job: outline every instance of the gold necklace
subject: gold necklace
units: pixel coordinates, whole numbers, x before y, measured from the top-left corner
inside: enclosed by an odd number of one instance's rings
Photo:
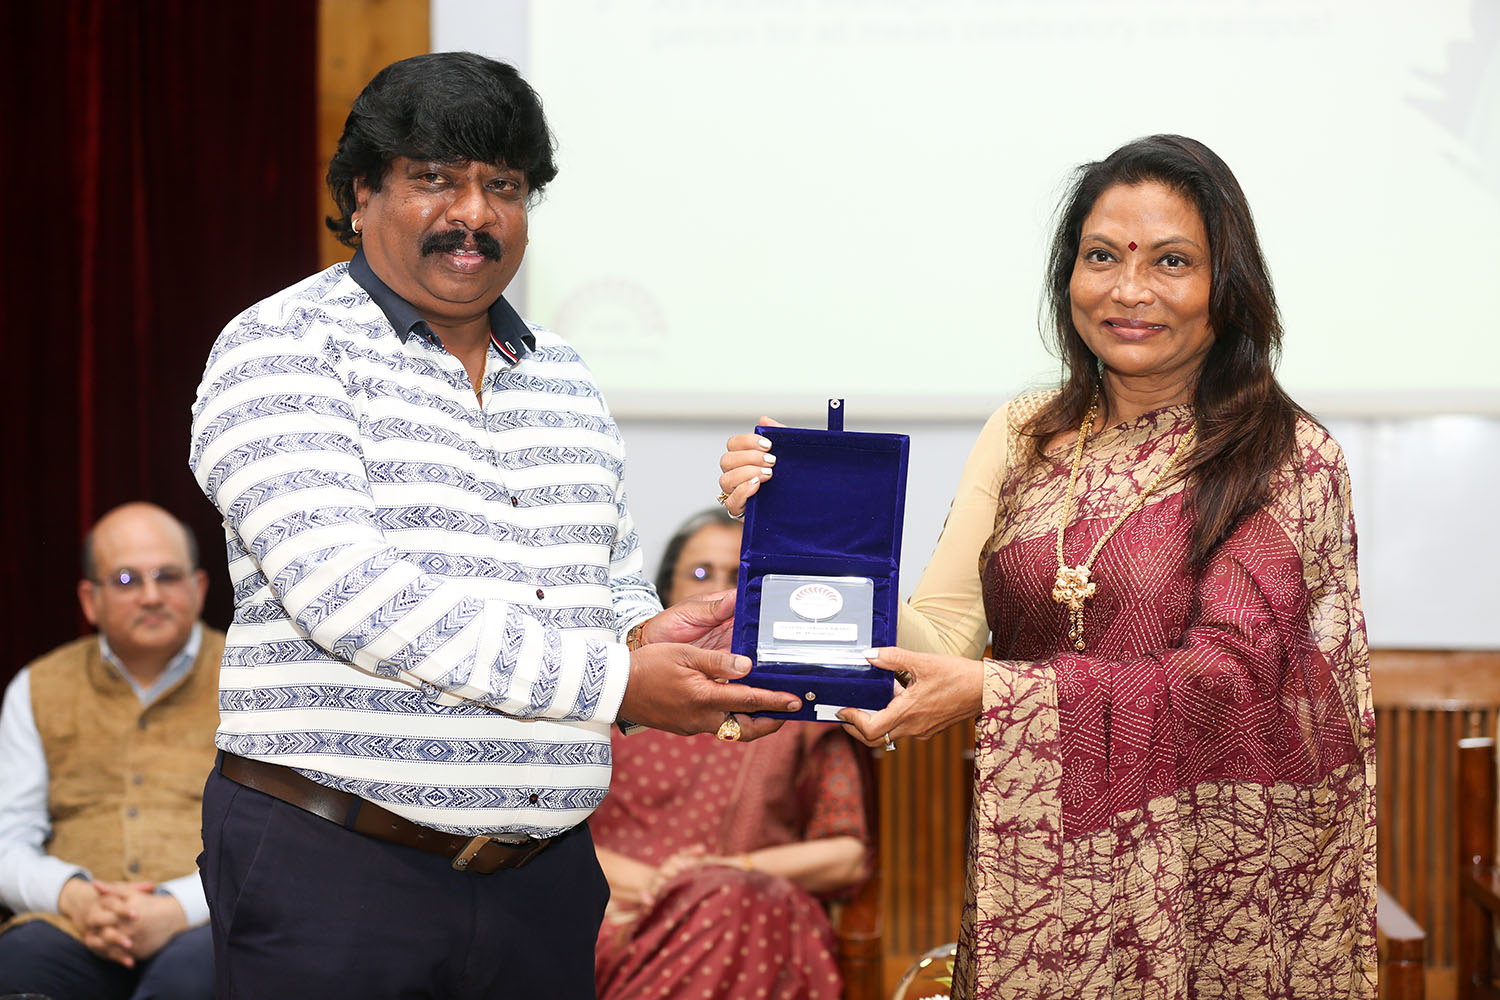
[[[1085,601],[1096,594],[1098,585],[1090,580],[1092,564],[1104,546],[1113,535],[1145,502],[1155,490],[1180,455],[1194,441],[1196,426],[1191,427],[1161,468],[1127,510],[1122,513],[1099,539],[1083,561],[1077,567],[1067,567],[1063,554],[1064,531],[1072,519],[1076,504],[1075,487],[1081,468],[1081,460],[1085,442],[1097,412],[1099,397],[1096,389],[1080,430],[1073,457],[1072,469],[1056,533],[1057,575],[1052,594],[1054,601],[1067,606],[1070,620],[1069,637],[1080,652],[1085,648],[1083,633],[1083,613]]]

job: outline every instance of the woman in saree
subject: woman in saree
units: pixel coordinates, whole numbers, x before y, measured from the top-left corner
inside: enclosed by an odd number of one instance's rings
[[[863,880],[867,866],[868,832],[859,755],[866,753],[836,726],[793,723],[753,743],[721,742],[708,735],[685,738],[655,731],[613,738],[614,769],[610,793],[590,820],[590,829],[612,894],[596,949],[596,983],[601,1000],[768,997],[780,1000],[838,1000],[841,989],[830,922],[820,900],[846,893]],[[716,507],[689,519],[666,546],[656,585],[663,600],[680,600],[734,587],[739,561],[740,525]]]
[[[1138,140],[1079,170],[1060,212],[1048,263],[1045,312],[1064,368],[1060,387],[1014,398],[988,420],[968,461],[932,561],[899,618],[898,647],[872,651],[871,662],[898,673],[898,693],[885,710],[842,714],[848,728],[867,744],[931,735],[961,719],[976,719],[977,762],[968,885],[954,985],[954,997],[1372,997],[1376,996],[1374,726],[1348,477],[1340,447],[1275,381],[1282,324],[1249,208],[1233,173],[1209,148],[1189,138],[1161,135]],[[731,511],[774,482],[764,437],[732,437],[719,481]]]

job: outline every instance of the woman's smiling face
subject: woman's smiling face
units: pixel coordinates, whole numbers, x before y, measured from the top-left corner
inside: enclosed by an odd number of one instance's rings
[[[1148,182],[1110,187],[1098,197],[1084,221],[1069,288],[1073,322],[1080,336],[1113,377],[1162,385],[1183,384],[1188,398],[1214,337],[1209,312],[1212,267],[1206,227],[1193,201],[1164,183]]]

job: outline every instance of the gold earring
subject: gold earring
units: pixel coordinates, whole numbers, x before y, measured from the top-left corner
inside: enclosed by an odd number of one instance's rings
[[[357,217],[351,220],[351,228],[355,236],[360,234],[360,221]]]

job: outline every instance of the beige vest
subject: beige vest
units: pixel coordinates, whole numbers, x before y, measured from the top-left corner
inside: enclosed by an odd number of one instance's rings
[[[225,640],[224,633],[204,626],[199,653],[190,672],[151,705],[143,708],[130,684],[101,658],[97,636],[87,636],[58,648],[30,665],[31,702],[48,769],[48,803],[53,833],[47,853],[83,867],[99,880],[160,882],[193,872],[201,845],[201,809],[203,786],[215,759],[214,734],[218,724],[218,678]]]

